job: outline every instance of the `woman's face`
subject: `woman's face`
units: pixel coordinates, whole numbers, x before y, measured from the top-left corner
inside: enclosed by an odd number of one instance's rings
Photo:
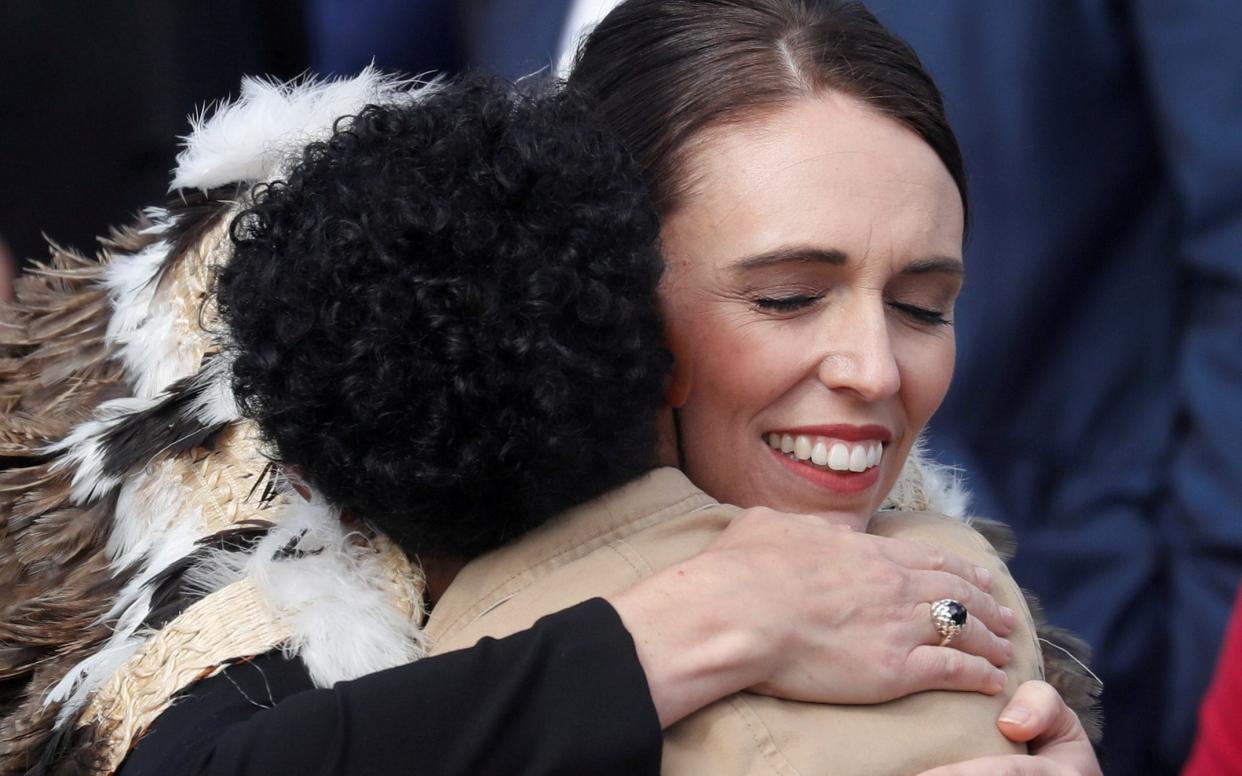
[[[913,132],[847,96],[828,94],[802,101],[748,123],[709,131],[691,153],[689,171],[694,186],[665,218],[662,239],[669,266],[661,289],[671,344],[680,368],[670,401],[677,407],[686,474],[709,494],[728,503],[821,514],[862,529],[893,484],[916,437],[946,393],[954,364],[953,306],[962,282],[963,208],[957,186],[933,150]]]

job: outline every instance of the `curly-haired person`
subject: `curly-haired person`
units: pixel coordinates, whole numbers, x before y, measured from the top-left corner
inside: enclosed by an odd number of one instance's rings
[[[387,535],[424,571],[431,614],[426,629],[433,657],[313,692],[305,667],[274,652],[234,666],[193,686],[151,726],[119,771],[126,776],[179,769],[194,773],[341,772],[490,773],[658,773],[699,773],[751,772],[771,748],[744,730],[754,716],[781,741],[800,741],[821,764],[841,763],[850,741],[904,732],[903,746],[860,747],[880,772],[1011,750],[992,723],[1003,701],[977,693],[929,693],[898,708],[827,705],[836,689],[815,685],[814,637],[796,641],[829,626],[793,615],[814,605],[815,566],[844,535],[814,519],[720,505],[669,467],[677,452],[659,412],[672,379],[656,291],[661,279],[658,219],[634,162],[580,99],[565,91],[525,95],[496,81],[469,79],[439,85],[408,103],[370,106],[339,124],[330,139],[310,145],[282,181],[261,187],[232,228],[237,249],[218,277],[218,303],[232,345],[233,385],[240,406],[258,425],[277,459],[364,535]],[[546,615],[593,598],[594,614],[569,642],[548,647],[575,656],[555,677],[531,670],[527,655],[513,664],[511,676],[468,677],[449,663],[496,648]],[[885,523],[887,534],[944,542],[939,555],[955,577],[977,578],[976,563],[989,569],[997,599],[1026,612],[1001,562],[974,532],[957,522],[914,515]],[[766,621],[767,630],[716,629],[714,639],[683,625],[702,619],[728,620],[734,607]],[[1029,615],[1019,615],[1010,674],[1027,679],[1034,669]],[[550,712],[584,682],[598,688],[595,707],[572,716]],[[619,616],[635,639],[619,648],[594,629]],[[465,682],[448,688],[419,666],[436,662]],[[774,697],[727,697],[749,687]],[[997,606],[980,590],[971,609]],[[474,705],[480,713],[462,722],[462,707]],[[822,705],[780,702],[778,697],[826,702]],[[700,562],[710,554],[733,565]]]
[[[550,516],[637,477],[655,465],[656,416],[672,357],[664,349],[655,290],[661,274],[657,217],[627,156],[568,93],[526,97],[487,80],[447,85],[415,106],[370,106],[326,142],[313,144],[288,179],[258,192],[253,206],[232,225],[237,249],[219,279],[219,307],[236,343],[233,384],[242,407],[257,420],[284,463],[296,469],[332,502],[368,520],[419,557],[466,560],[522,534]]]

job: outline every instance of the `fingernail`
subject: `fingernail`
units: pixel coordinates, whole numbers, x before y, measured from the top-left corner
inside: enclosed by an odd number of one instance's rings
[[[1031,718],[1031,711],[1022,705],[1013,705],[1004,710],[998,721],[1014,724],[1022,724]]]
[[[978,584],[984,590],[990,590],[993,578],[991,572],[987,569],[983,567],[976,567],[975,572]]]
[[[997,669],[994,673],[994,686],[997,692],[1003,690],[1007,683],[1008,676],[1002,670]]]

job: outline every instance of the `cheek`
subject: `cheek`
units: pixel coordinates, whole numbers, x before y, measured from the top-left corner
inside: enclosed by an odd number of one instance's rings
[[[684,318],[672,337],[676,357],[687,359],[692,368],[692,379],[685,409],[695,415],[705,415],[709,405],[717,423],[735,425],[752,420],[796,385],[799,375],[799,352],[806,352],[799,345],[797,338],[778,324],[768,321],[745,323],[730,319],[728,313],[703,309],[688,320]]]
[[[909,337],[901,344],[898,357],[902,378],[901,401],[912,430],[920,431],[939,407],[947,392],[951,381],[955,359],[955,337],[949,332],[942,335],[931,336],[921,335]]]

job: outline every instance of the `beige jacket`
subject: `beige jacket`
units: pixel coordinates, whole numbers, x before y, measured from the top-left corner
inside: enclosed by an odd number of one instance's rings
[[[993,571],[995,598],[1017,612],[1017,626],[1011,637],[1015,650],[1006,691],[996,698],[973,693],[927,692],[876,706],[801,704],[741,692],[711,705],[666,730],[662,772],[669,774],[724,776],[747,774],[906,774],[971,757],[1025,752],[999,735],[994,722],[1018,683],[1041,676],[1041,659],[1030,611],[1003,563],[982,536],[960,521],[924,513],[892,512],[873,520],[872,533],[933,542]],[[516,542],[473,561],[455,579],[433,611],[427,627],[433,654],[469,647],[485,636],[500,637],[528,627],[540,617],[594,596],[606,596],[630,587],[638,580],[701,551],[725,528],[737,508],[718,504],[674,469],[659,469],[640,480],[559,517]]]

